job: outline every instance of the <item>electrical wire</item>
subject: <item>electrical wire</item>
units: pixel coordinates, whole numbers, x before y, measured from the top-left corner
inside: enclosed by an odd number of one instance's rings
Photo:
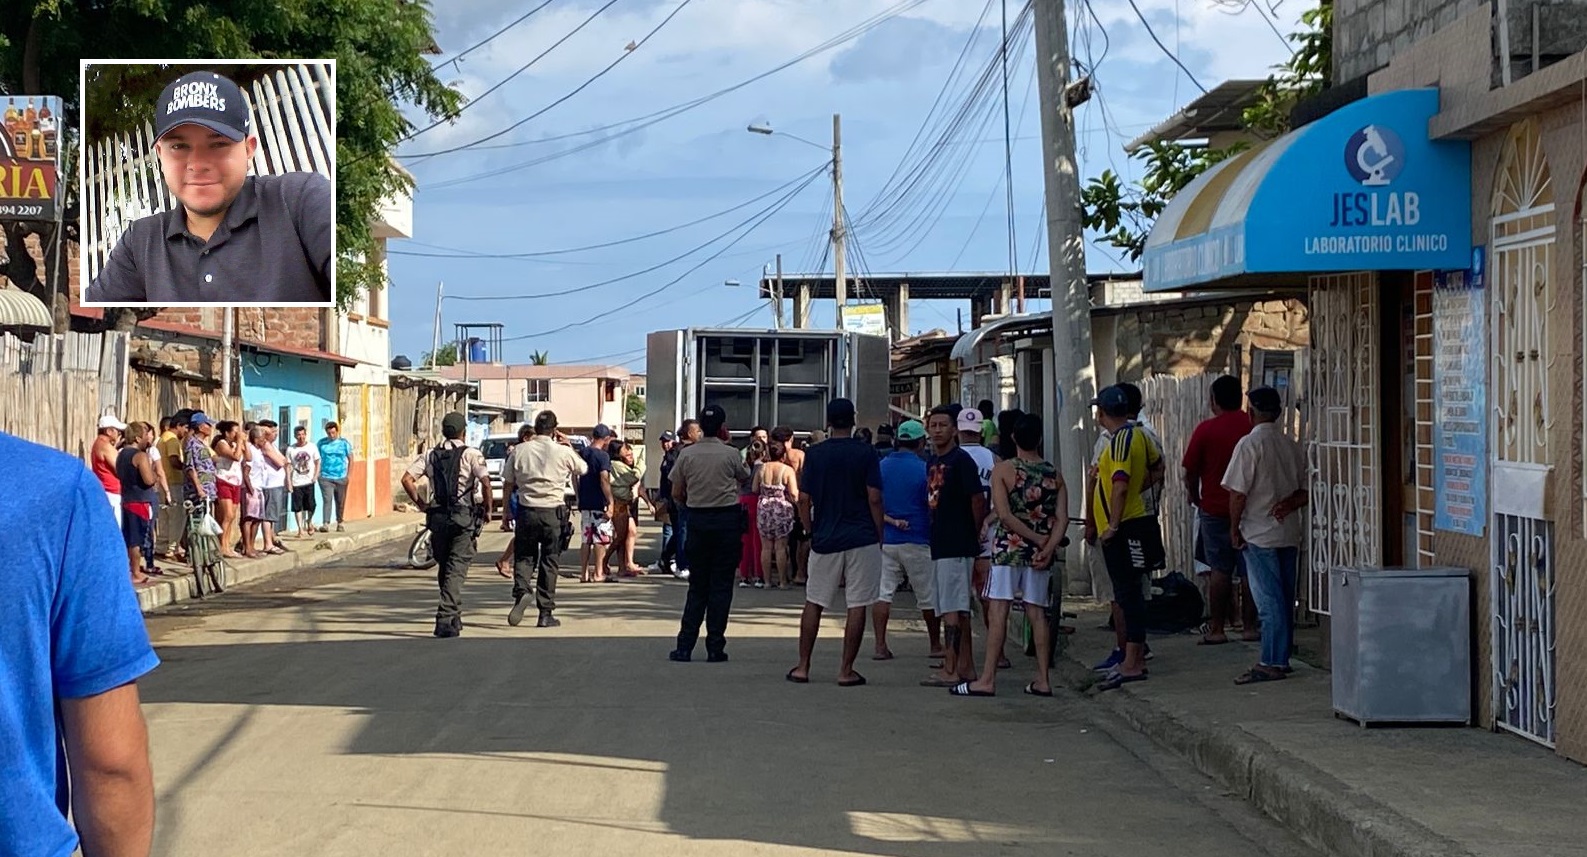
[[[1203,93],[1208,91],[1176,55],[1173,51],[1169,50],[1157,35],[1146,17],[1137,4],[1136,0],[1127,0],[1149,35],[1160,50],[1183,72],[1193,85]]]
[[[598,282],[562,290],[529,294],[505,295],[444,295],[443,300],[470,302],[493,302],[517,300],[529,300],[559,297],[582,293],[646,275],[688,258],[727,237],[764,214],[773,214],[784,206],[812,183],[820,172],[813,172],[776,202],[721,234],[679,255],[645,269]],[[709,258],[713,259],[722,254],[718,253]]]
[[[632,310],[635,306],[668,290],[698,270],[721,256],[788,205],[796,195],[796,191],[781,199],[736,237],[718,251],[666,283],[627,302],[624,309]],[[598,321],[606,315],[604,311],[583,320],[569,323],[553,329],[507,338],[501,341],[514,341],[552,335]],[[678,297],[682,299],[718,287],[714,282]]]
[[[775,196],[804,181],[810,180],[827,168],[825,163],[774,189],[731,207],[697,219],[653,232],[622,239],[575,247],[523,253],[490,253],[443,247],[438,249],[454,250],[452,253],[426,253],[398,250],[388,251],[388,255],[395,255],[437,258],[465,258],[529,260],[608,248],[642,241],[669,234],[719,218],[748,207],[767,198]]]
[[[614,60],[572,90],[540,109],[526,116],[505,128],[472,142],[432,152],[407,156],[415,158],[427,158],[459,152],[503,136],[546,113],[569,100],[605,76],[628,58],[638,53],[639,49],[662,30],[694,0],[681,0],[678,5],[653,28]]]
[[[465,112],[479,103],[537,63],[596,20],[602,14],[619,0],[609,0],[571,31],[560,38],[544,51],[459,109],[456,114],[436,120],[429,125],[402,138],[399,143],[410,141],[423,134],[443,124],[454,121]]]
[[[515,19],[483,40],[473,45],[447,60],[438,63],[432,66],[432,70],[437,70],[448,65],[456,65],[467,55],[484,46],[551,4],[555,0],[546,0],[525,14]]]
[[[723,97],[852,41],[888,21],[923,4],[927,0],[902,0],[900,2],[774,68],[733,85],[679,104],[643,116],[574,133],[518,143],[502,144],[501,148],[567,139],[619,129],[615,133],[550,154],[498,168],[439,182],[424,182],[425,189],[438,190],[498,177],[581,153],[643,130]],[[396,155],[400,159],[418,156]]]
[[[1018,255],[1015,218],[1016,214],[1013,181],[1013,132],[1010,105],[1008,66],[1009,29],[1007,9],[1007,0],[1002,0],[1002,41],[1000,45],[1002,81],[1002,107],[1004,130],[1005,178],[1009,251],[1009,271],[1011,278],[1018,273]]]

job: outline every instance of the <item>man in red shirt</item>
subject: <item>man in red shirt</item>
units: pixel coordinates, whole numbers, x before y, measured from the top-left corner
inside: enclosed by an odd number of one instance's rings
[[[1229,642],[1224,628],[1233,614],[1236,599],[1235,581],[1243,577],[1243,560],[1231,543],[1230,499],[1222,483],[1236,444],[1252,430],[1251,420],[1242,410],[1240,381],[1224,374],[1212,382],[1210,400],[1213,416],[1201,422],[1193,432],[1183,457],[1184,479],[1189,502],[1198,507],[1195,551],[1196,559],[1210,568],[1208,587],[1210,614],[1208,632],[1201,641],[1201,645],[1219,645]],[[1242,604],[1243,640],[1252,641],[1261,639],[1255,602],[1247,595]]]

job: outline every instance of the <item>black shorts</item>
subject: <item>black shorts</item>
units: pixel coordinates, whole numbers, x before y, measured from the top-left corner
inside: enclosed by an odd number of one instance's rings
[[[316,509],[316,487],[311,484],[304,486],[294,486],[291,490],[291,508],[293,512],[300,512],[313,513]]]
[[[804,528],[801,518],[796,514],[793,521],[792,528],[787,538],[790,545],[795,545],[803,541],[808,540],[809,537]]]

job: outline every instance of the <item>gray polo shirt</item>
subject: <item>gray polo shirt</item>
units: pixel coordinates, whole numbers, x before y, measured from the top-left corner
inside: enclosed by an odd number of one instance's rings
[[[135,221],[122,236],[82,299],[89,303],[145,303],[208,302],[228,305],[285,302],[326,302],[331,299],[332,243],[334,204],[329,181],[318,173],[303,172],[274,176],[249,176],[208,243],[187,232],[185,211],[180,207]]]

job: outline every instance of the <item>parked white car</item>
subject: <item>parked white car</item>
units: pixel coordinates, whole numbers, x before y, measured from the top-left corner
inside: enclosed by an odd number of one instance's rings
[[[499,508],[506,509],[506,500],[504,489],[503,469],[508,450],[517,443],[517,434],[495,434],[486,436],[479,447],[485,458],[491,486]],[[570,480],[564,491],[570,508],[577,508],[577,503],[575,486]],[[587,439],[580,437],[570,438],[576,450],[587,444]]]

